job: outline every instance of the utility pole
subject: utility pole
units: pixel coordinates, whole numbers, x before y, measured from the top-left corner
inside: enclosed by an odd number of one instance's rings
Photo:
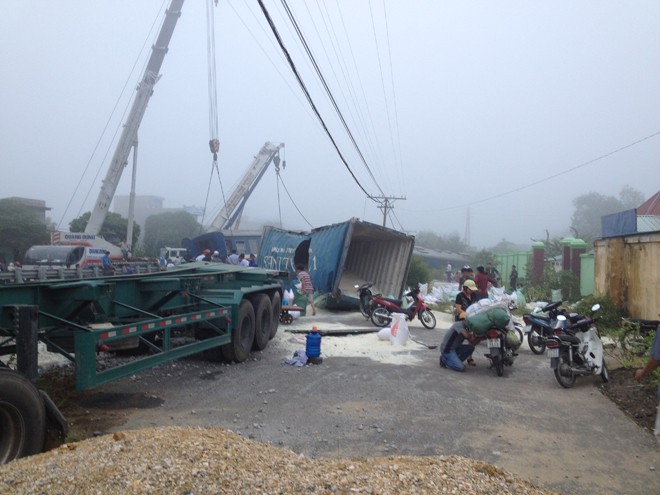
[[[383,222],[382,226],[386,228],[387,213],[388,215],[389,210],[393,209],[393,201],[398,200],[405,200],[405,197],[381,196],[375,197],[377,196],[371,196],[369,197],[379,203],[378,208],[383,211]]]

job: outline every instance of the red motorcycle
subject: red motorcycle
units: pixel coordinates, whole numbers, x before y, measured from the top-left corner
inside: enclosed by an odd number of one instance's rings
[[[406,294],[406,297],[413,297],[413,303],[405,309],[402,306],[403,301],[395,299],[385,298],[379,295],[372,295],[372,309],[370,317],[373,324],[380,327],[386,327],[392,320],[391,313],[404,313],[410,321],[417,317],[425,328],[432,329],[436,327],[436,318],[430,309],[419,295],[420,289],[415,289]]]

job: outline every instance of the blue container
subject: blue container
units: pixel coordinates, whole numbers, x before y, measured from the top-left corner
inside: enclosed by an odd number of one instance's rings
[[[306,354],[308,358],[317,358],[320,356],[321,348],[321,336],[318,332],[316,327],[313,327],[311,331],[306,338]]]

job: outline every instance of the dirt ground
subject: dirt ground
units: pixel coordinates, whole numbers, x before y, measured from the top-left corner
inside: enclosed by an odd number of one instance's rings
[[[641,384],[634,379],[634,370],[622,368],[618,368],[610,371],[610,379],[609,383],[600,385],[601,392],[613,402],[639,425],[652,431],[654,428],[656,409],[658,403],[657,388],[650,383],[649,380],[644,380]]]

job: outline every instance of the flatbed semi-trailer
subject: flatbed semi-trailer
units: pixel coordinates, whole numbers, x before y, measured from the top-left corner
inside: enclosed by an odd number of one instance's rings
[[[0,463],[42,451],[47,428],[55,428],[64,439],[67,423],[47,395],[35,387],[38,370],[37,342],[44,342],[50,351],[60,353],[74,364],[76,389],[83,390],[127,376],[170,360],[201,352],[209,359],[236,362],[245,361],[252,350],[264,350],[278,329],[282,297],[282,274],[276,271],[215,263],[198,262],[163,272],[70,280],[58,279],[0,285]],[[99,366],[99,353],[128,350],[139,355],[129,362],[108,368],[106,359],[103,367]],[[10,368],[7,363],[10,355],[16,355],[15,367]]]

